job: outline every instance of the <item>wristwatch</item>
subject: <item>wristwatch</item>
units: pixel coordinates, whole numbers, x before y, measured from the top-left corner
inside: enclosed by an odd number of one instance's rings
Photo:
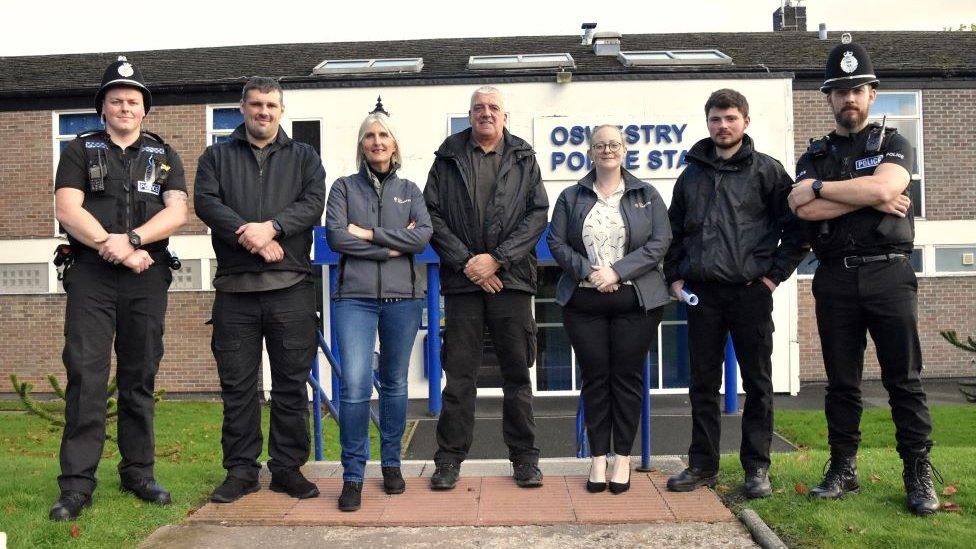
[[[811,187],[816,198],[818,199],[822,198],[821,192],[823,185],[823,181],[818,179],[813,181]]]
[[[133,248],[137,249],[141,247],[142,242],[141,241],[141,237],[133,230],[131,230],[126,233],[129,241]]]
[[[279,237],[283,234],[283,230],[280,224],[276,219],[272,219],[271,222],[272,226],[275,231],[275,238]]]

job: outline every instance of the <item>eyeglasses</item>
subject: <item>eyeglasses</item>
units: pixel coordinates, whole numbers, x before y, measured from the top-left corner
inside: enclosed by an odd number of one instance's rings
[[[600,142],[592,144],[591,149],[598,152],[601,152],[608,149],[612,152],[617,152],[622,148],[622,143],[614,141],[604,143]]]

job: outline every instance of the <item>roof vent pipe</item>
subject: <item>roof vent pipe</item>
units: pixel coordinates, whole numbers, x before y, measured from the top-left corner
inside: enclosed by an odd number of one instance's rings
[[[828,38],[826,24],[824,23],[820,23],[819,25],[819,29],[818,34],[819,40],[827,40]]]
[[[585,45],[587,46],[592,45],[594,31],[597,26],[597,23],[584,23],[580,26],[583,31],[581,45]]]

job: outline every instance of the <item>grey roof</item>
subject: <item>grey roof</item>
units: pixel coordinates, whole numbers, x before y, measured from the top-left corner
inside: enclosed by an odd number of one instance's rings
[[[287,85],[356,85],[356,80],[389,81],[427,79],[442,82],[464,78],[520,78],[553,73],[552,69],[543,70],[474,72],[466,69],[469,55],[569,52],[574,56],[577,66],[573,75],[606,78],[674,73],[794,72],[798,80],[819,81],[823,73],[823,64],[830,49],[839,42],[840,32],[832,32],[827,41],[819,41],[815,32],[624,34],[622,50],[717,49],[732,57],[734,65],[627,69],[614,57],[598,57],[575,36],[544,36],[259,45],[106,53],[10,57],[0,57],[0,98],[64,97],[93,94],[105,67],[123,53],[142,70],[154,92],[170,93],[238,90],[243,79],[251,75],[280,76]],[[869,50],[880,78],[976,79],[976,32],[896,32],[854,32],[854,39]],[[423,72],[397,75],[336,76],[311,76],[312,68],[325,59],[375,58],[424,57]]]

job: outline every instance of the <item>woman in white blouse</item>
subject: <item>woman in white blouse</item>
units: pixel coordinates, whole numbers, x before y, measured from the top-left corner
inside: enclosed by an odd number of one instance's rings
[[[556,299],[563,308],[564,325],[580,365],[586,425],[592,460],[587,490],[598,493],[608,487],[614,495],[628,490],[630,485],[630,457],[640,417],[643,383],[643,365],[662,316],[662,308],[670,299],[661,270],[661,263],[671,241],[671,234],[666,207],[657,191],[622,167],[626,152],[626,140],[618,126],[603,125],[594,129],[590,138],[589,156],[594,168],[576,184],[564,190],[555,204],[548,243],[554,258],[564,271],[557,286]],[[613,469],[607,472],[608,456],[611,452],[616,455]]]

